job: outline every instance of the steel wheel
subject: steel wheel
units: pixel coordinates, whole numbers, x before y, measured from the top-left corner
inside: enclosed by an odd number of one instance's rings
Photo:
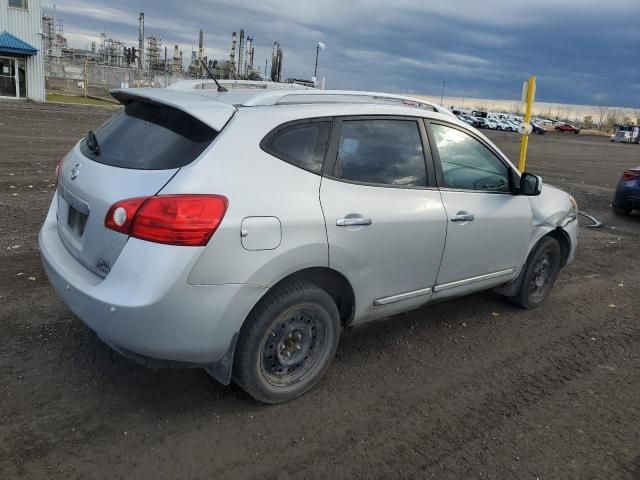
[[[545,300],[554,284],[562,263],[562,253],[560,245],[556,239],[547,235],[541,239],[531,253],[522,273],[522,279],[515,295],[508,297],[511,301],[524,308],[529,309],[537,307]]]
[[[340,334],[340,316],[334,299],[325,291],[312,283],[296,279],[275,287],[254,307],[241,329],[235,354],[233,372],[234,381],[256,400],[266,403],[279,403],[295,398],[310,389],[325,373],[336,351]]]
[[[285,312],[274,321],[263,341],[260,368],[266,380],[274,386],[289,386],[302,380],[309,372],[313,370],[327,345],[326,338],[326,329],[321,317],[314,305],[303,305],[294,307]]]
[[[535,302],[541,301],[546,295],[549,288],[553,272],[551,255],[547,252],[539,258],[533,268],[533,277],[530,283],[530,297]]]

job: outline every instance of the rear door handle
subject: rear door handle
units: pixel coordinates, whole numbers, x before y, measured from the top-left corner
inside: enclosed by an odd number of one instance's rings
[[[452,215],[451,220],[453,222],[466,222],[473,221],[474,219],[474,215],[463,211],[462,211]]]
[[[352,218],[338,218],[336,221],[336,225],[341,227],[358,226],[367,226],[372,224],[372,218],[356,217]]]

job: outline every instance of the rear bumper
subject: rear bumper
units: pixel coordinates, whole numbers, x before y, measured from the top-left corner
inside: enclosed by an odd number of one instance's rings
[[[107,278],[98,277],[83,266],[68,252],[59,237],[55,213],[55,199],[39,235],[39,242],[44,269],[53,287],[69,309],[105,341],[117,349],[156,359],[193,364],[209,365],[218,361],[224,356],[247,315],[267,289],[236,284],[205,286],[187,284],[188,275],[200,252],[199,248],[169,246],[133,239],[129,239]]]

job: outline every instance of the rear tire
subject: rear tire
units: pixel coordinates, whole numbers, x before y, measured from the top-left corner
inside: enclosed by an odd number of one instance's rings
[[[252,311],[241,329],[234,361],[233,378],[242,389],[257,401],[271,404],[285,402],[301,395],[314,386],[326,371],[336,351],[340,334],[340,316],[333,298],[325,291],[313,284],[305,281],[293,281],[277,287],[268,293]]]
[[[514,303],[526,309],[536,308],[545,300],[554,284],[561,266],[562,256],[560,245],[557,240],[551,237],[544,237],[538,244],[530,255],[525,268],[523,280],[519,290],[514,296],[508,298]]]

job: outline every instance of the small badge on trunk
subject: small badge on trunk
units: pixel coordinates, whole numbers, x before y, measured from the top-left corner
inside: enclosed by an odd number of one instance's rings
[[[100,257],[97,262],[96,267],[99,270],[106,274],[110,273],[111,267],[110,263],[106,260]]]
[[[78,163],[72,168],[70,176],[71,180],[74,180],[79,174],[80,169],[82,164]]]

